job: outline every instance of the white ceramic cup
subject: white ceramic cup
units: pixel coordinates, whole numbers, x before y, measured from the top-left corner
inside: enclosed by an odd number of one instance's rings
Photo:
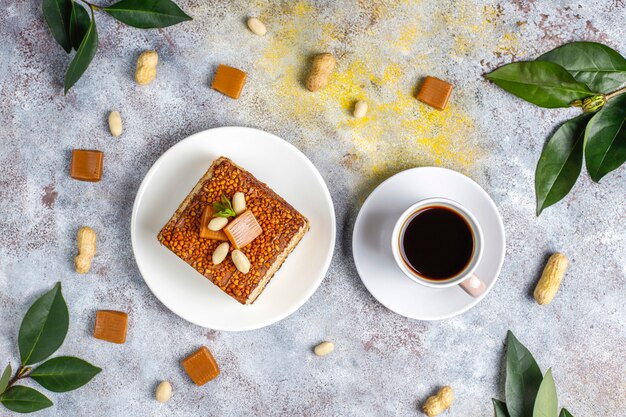
[[[483,235],[479,224],[473,214],[459,203],[449,199],[441,198],[429,198],[418,202],[406,209],[396,222],[392,235],[391,243],[393,255],[397,265],[411,280],[422,285],[433,288],[444,288],[458,285],[473,297],[477,297],[484,293],[486,286],[482,280],[474,273],[482,257],[483,251]],[[464,269],[452,277],[442,280],[434,280],[420,275],[408,266],[409,262],[404,257],[402,247],[403,235],[410,221],[420,212],[429,207],[444,207],[452,210],[463,218],[470,227],[474,241],[472,256]]]

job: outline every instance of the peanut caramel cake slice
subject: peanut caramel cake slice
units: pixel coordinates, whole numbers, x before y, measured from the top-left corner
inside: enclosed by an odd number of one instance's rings
[[[220,157],[212,163],[207,171],[184,200],[158,235],[158,240],[176,255],[225,292],[242,304],[252,304],[288,256],[295,248],[309,228],[309,221],[281,197],[251,174],[225,157]]]

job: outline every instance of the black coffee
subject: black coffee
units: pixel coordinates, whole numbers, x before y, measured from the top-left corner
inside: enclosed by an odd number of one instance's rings
[[[410,217],[403,234],[400,238],[403,257],[409,268],[424,278],[434,280],[445,280],[453,277],[466,268],[472,257],[474,249],[474,239],[471,228],[465,219],[455,211],[449,208],[440,206],[431,206],[419,210]]]

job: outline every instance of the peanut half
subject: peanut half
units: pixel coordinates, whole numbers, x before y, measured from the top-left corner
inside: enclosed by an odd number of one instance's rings
[[[212,260],[213,264],[217,265],[224,261],[224,260],[228,254],[229,248],[230,246],[228,242],[224,242],[220,244],[219,244],[213,253],[212,258]]]
[[[246,256],[241,250],[235,249],[231,254],[231,258],[234,264],[238,271],[244,274],[248,273],[250,269],[250,262]]]
[[[315,346],[314,351],[314,353],[318,356],[322,357],[327,355],[334,351],[334,346],[333,342],[325,341]]]
[[[140,85],[146,85],[150,83],[154,80],[156,76],[158,60],[158,56],[157,52],[153,50],[145,51],[139,56],[137,61],[135,77],[136,82]]]
[[[207,226],[209,230],[214,231],[218,231],[224,228],[228,223],[228,219],[224,217],[213,217],[215,218],[211,219]]]
[[[247,25],[250,30],[250,31],[259,36],[264,36],[267,32],[266,25],[257,18],[252,17],[247,20]]]
[[[549,304],[555,296],[559,288],[568,265],[568,259],[563,253],[554,253],[549,259],[538,282],[534,292],[534,297],[537,303],[541,305]]]
[[[444,411],[449,408],[452,404],[454,397],[452,388],[449,386],[444,386],[434,395],[428,398],[423,405],[423,411],[428,417],[432,417],[436,416]]]
[[[332,54],[328,53],[323,53],[315,56],[313,59],[311,70],[308,76],[305,84],[307,89],[312,92],[318,91],[326,86],[329,80],[330,76],[336,65],[336,61]]]
[[[96,249],[96,234],[94,230],[89,227],[81,227],[77,233],[77,240],[78,254],[75,258],[75,269],[77,273],[84,274],[89,272],[92,260],[95,255]]]
[[[360,100],[355,103],[353,116],[358,119],[363,117],[366,115],[368,108],[368,103],[362,100]]]
[[[117,111],[111,111],[108,118],[109,128],[111,133],[115,138],[121,135],[123,131],[122,119],[120,113]]]
[[[238,215],[242,213],[246,210],[246,204],[245,195],[241,192],[236,192],[233,196],[232,201],[232,205],[234,212]]]
[[[164,403],[170,400],[172,395],[172,388],[171,384],[167,381],[162,381],[157,387],[155,393],[155,398],[158,402],[163,403]]]

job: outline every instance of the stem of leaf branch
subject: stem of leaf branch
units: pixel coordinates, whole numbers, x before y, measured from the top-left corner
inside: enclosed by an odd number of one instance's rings
[[[79,0],[88,6],[91,10],[93,13],[93,10],[99,10],[100,8],[100,7],[85,0]]]
[[[623,93],[626,93],[626,87],[624,87],[622,88],[617,90],[606,95],[606,100],[609,100]]]
[[[29,376],[29,371],[32,369],[29,367],[20,366],[17,370],[15,375],[13,377],[9,382],[7,386],[5,391],[7,390],[14,385],[17,381],[21,379],[26,378]]]

